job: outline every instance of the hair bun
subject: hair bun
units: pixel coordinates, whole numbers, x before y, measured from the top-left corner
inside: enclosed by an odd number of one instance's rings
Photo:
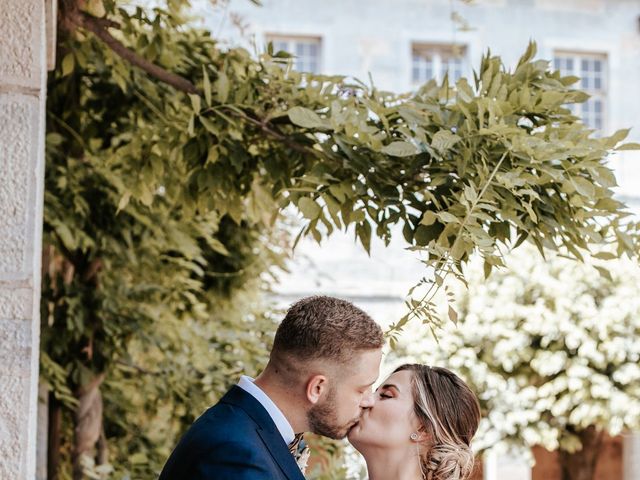
[[[473,470],[475,459],[475,455],[469,446],[463,445],[437,444],[433,446],[430,452],[426,467],[428,480],[465,480],[469,478]]]

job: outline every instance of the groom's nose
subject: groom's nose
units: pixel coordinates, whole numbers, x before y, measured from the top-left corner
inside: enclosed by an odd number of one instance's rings
[[[361,408],[371,408],[374,404],[374,392],[371,390],[364,394],[360,403]]]

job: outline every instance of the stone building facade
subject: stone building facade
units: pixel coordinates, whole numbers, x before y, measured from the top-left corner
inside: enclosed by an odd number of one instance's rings
[[[39,331],[40,269],[44,168],[45,100],[46,92],[47,59],[54,61],[47,51],[47,45],[53,45],[54,30],[51,21],[55,16],[55,3],[50,0],[0,0],[0,479],[33,479],[35,475],[35,462],[37,414]]]

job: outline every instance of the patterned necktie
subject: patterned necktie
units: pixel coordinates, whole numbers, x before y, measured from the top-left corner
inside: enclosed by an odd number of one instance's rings
[[[297,461],[306,447],[306,443],[304,440],[302,432],[295,435],[295,436],[293,441],[289,444],[289,450],[296,460]]]

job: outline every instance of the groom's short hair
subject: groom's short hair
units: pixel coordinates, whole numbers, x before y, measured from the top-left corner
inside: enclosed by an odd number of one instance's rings
[[[365,350],[381,348],[384,343],[383,333],[379,325],[366,313],[348,301],[328,296],[313,296],[302,299],[291,306],[276,332],[271,354],[293,356],[301,360],[326,359],[342,362],[349,360],[355,352]]]

